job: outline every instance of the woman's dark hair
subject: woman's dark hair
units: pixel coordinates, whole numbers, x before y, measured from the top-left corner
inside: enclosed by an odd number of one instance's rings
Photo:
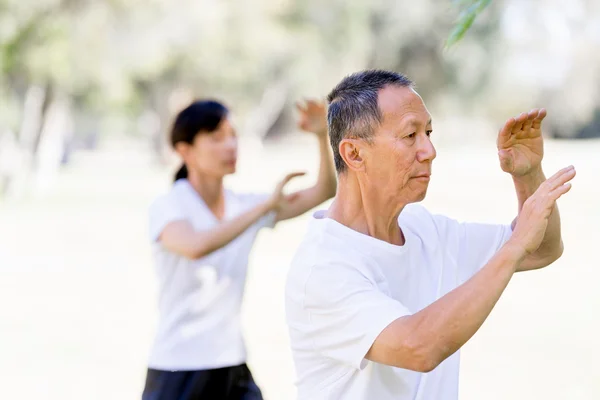
[[[228,109],[219,102],[212,100],[196,101],[180,112],[177,116],[172,127],[170,137],[173,148],[180,142],[192,144],[195,137],[199,134],[204,134],[214,132],[228,113]],[[188,172],[186,165],[184,163],[175,175],[174,181],[181,179],[187,178]]]

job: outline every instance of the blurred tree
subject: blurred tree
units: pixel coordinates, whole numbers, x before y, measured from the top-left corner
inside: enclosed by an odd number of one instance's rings
[[[39,0],[35,2],[0,0],[0,137],[0,143],[18,143],[22,168],[9,170],[35,170],[41,158],[45,167],[67,162],[78,141],[93,147],[98,136],[136,134],[147,140],[157,162],[164,162],[168,153],[166,135],[172,116],[194,97],[213,97],[228,103],[243,130],[262,139],[293,131],[294,101],[305,96],[323,96],[344,75],[365,68],[386,68],[401,71],[413,78],[438,119],[451,118],[467,121],[476,115],[498,122],[531,106],[549,107],[548,128],[553,136],[593,135],[594,129],[586,129],[600,103],[600,57],[593,51],[600,43],[600,4],[592,0],[573,0],[566,10],[559,0],[547,0],[541,8],[538,0],[508,0],[501,3],[488,0],[452,0],[443,7],[433,0],[415,2],[388,0],[301,0],[103,0]],[[56,154],[57,142],[65,154]]]

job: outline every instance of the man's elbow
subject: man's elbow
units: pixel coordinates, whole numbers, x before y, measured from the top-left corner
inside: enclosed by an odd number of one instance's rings
[[[562,240],[563,239],[561,239],[555,251],[552,262],[556,261],[563,255],[564,251],[564,244]]]
[[[546,248],[545,251],[541,251],[541,249],[536,253],[531,254],[529,258],[525,260],[525,261],[519,270],[522,271],[527,271],[541,269],[546,267],[552,264],[559,259],[562,255],[564,251],[564,246],[562,240],[557,244],[550,248]]]
[[[405,343],[404,348],[405,357],[403,357],[405,361],[400,363],[402,365],[395,365],[398,367],[411,370],[418,372],[427,373],[433,371],[443,360],[438,351],[435,351],[434,347],[425,343],[414,342],[412,343]]]
[[[439,364],[439,362],[438,362],[432,358],[428,358],[430,359],[424,359],[419,362],[415,364],[413,368],[410,368],[414,371],[423,373],[427,373],[433,371]]]
[[[557,246],[556,244],[549,252],[548,252],[546,257],[544,259],[544,267],[549,265],[555,262],[556,261],[563,255],[564,251],[564,245],[562,240],[561,239]]]

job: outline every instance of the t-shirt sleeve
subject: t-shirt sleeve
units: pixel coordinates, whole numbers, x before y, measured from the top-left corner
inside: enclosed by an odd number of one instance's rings
[[[411,313],[404,305],[382,292],[372,280],[351,265],[330,264],[312,267],[305,286],[304,301],[303,305],[308,316],[307,333],[311,340],[316,351],[324,356],[352,366],[358,369],[363,369],[367,363],[364,357],[380,333],[395,320]]]
[[[445,245],[447,250],[456,261],[458,270],[459,284],[463,283],[470,278],[486,264],[493,256],[506,242],[510,237],[512,233],[512,229],[510,225],[459,222],[449,218],[440,216],[436,216],[436,223],[442,236],[441,240]]]
[[[185,220],[186,218],[180,206],[170,196],[166,195],[155,200],[151,205],[149,209],[149,233],[151,242],[156,242],[159,238],[162,232],[168,223],[176,221]]]

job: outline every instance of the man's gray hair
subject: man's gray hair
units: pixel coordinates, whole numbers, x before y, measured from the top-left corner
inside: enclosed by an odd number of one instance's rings
[[[382,121],[382,115],[378,105],[378,91],[390,85],[402,87],[414,87],[413,82],[402,74],[381,70],[366,70],[347,76],[331,91],[327,98],[329,103],[328,114],[328,127],[335,165],[338,174],[346,170],[346,165],[339,152],[339,145],[343,138],[358,138],[370,141],[375,129]]]

